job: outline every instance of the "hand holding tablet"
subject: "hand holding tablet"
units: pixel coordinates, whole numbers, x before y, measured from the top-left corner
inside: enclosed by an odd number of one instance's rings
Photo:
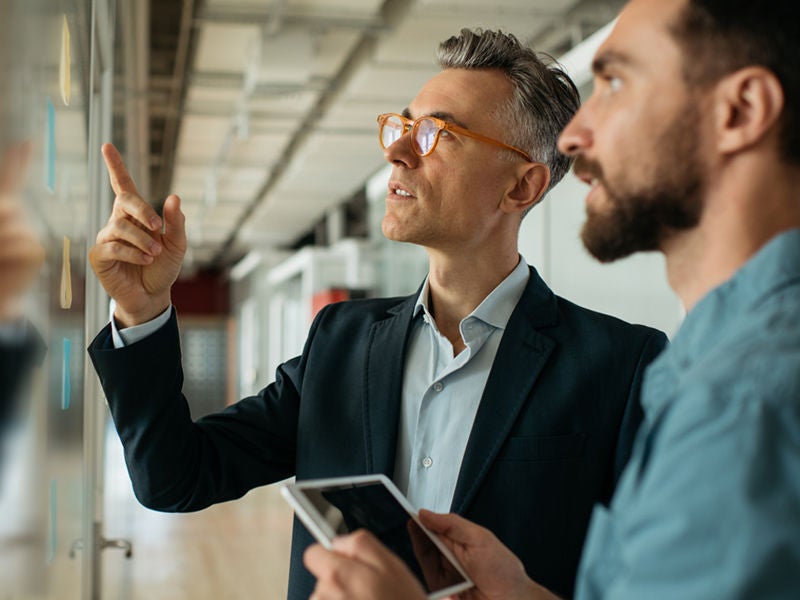
[[[420,581],[430,599],[444,598],[467,589],[473,585],[456,559],[437,537],[419,523],[416,512],[391,481],[383,475],[363,476],[302,481],[282,486],[282,493],[296,511],[298,517],[320,543],[330,550],[334,537],[360,529],[366,529],[403,560]]]

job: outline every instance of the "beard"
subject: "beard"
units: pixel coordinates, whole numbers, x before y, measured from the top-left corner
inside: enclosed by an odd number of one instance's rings
[[[575,162],[576,171],[590,173],[602,184],[607,196],[606,206],[599,208],[587,206],[587,218],[581,232],[581,239],[587,250],[600,262],[608,263],[641,251],[653,251],[661,249],[664,241],[674,234],[697,227],[702,215],[705,183],[700,159],[697,110],[689,108],[682,116],[675,119],[655,141],[654,145],[665,158],[656,163],[645,178],[646,184],[634,183],[629,180],[612,182],[605,179],[600,165],[579,155]]]

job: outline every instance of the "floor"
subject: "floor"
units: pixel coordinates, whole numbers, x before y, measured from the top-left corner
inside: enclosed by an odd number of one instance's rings
[[[111,435],[107,447],[105,530],[106,538],[121,538],[133,542],[133,557],[126,559],[122,550],[108,549],[103,552],[103,600],[164,600],[197,599],[231,600],[238,599],[283,600],[286,596],[292,512],[275,486],[253,490],[242,499],[214,506],[196,513],[182,514],[159,513],[143,508],[134,498],[122,459],[121,445]]]

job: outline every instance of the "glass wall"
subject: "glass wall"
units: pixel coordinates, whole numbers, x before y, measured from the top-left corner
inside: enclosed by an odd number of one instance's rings
[[[110,86],[103,87],[103,73],[111,75],[110,52],[104,66],[97,56],[97,19],[106,30],[106,44],[111,20],[108,3],[89,0],[4,0],[0,5],[0,282],[0,370],[3,374],[0,421],[0,595],[4,598],[93,598],[94,523],[97,482],[94,475],[103,455],[94,451],[99,441],[85,419],[103,412],[91,390],[96,384],[86,377],[87,298],[96,295],[91,283],[86,287],[86,247],[105,204],[98,193],[96,161],[88,150],[102,123],[110,123]],[[44,261],[39,264],[38,249],[43,251]]]

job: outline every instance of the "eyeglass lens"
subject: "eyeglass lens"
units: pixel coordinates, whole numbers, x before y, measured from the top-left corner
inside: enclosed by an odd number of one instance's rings
[[[413,141],[414,149],[420,156],[424,156],[430,153],[435,145],[439,129],[438,125],[432,119],[422,118],[417,121],[412,129]],[[404,134],[406,125],[398,116],[389,116],[383,121],[381,129],[381,141],[384,148],[387,148],[399,139]]]
[[[416,132],[414,136],[414,142],[418,149],[421,156],[424,156],[431,152],[435,144],[439,129],[436,123],[430,119],[422,118],[416,122]]]
[[[403,135],[405,128],[403,121],[398,116],[390,116],[382,121],[380,134],[383,147],[387,148],[399,139]]]

